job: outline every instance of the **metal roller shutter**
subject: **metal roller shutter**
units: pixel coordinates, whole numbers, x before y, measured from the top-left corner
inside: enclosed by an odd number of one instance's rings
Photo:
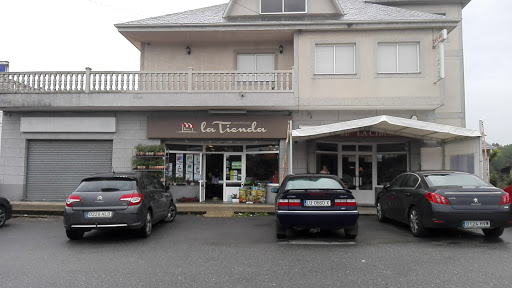
[[[113,141],[91,141],[39,140],[29,140],[28,145],[27,176],[27,200],[32,201],[64,201],[68,196],[77,186],[82,178],[94,174],[108,172],[112,171],[112,161]]]

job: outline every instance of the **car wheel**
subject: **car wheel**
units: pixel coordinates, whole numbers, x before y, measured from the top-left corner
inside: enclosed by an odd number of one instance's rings
[[[379,200],[377,204],[376,211],[376,215],[379,222],[384,222],[382,223],[388,222],[389,219],[385,216],[384,215],[384,214],[380,200]]]
[[[0,227],[3,227],[5,224],[7,219],[7,215],[6,210],[4,207],[0,206]]]
[[[80,240],[82,239],[85,232],[80,230],[72,229],[68,230],[66,230],[66,234],[69,240]]]
[[[355,239],[357,237],[358,231],[358,223],[356,223],[353,227],[349,228],[344,228],[345,238],[350,239]]]
[[[150,236],[152,232],[152,216],[151,211],[148,210],[145,215],[144,225],[143,226],[140,231],[140,235],[144,238],[146,238]]]
[[[164,219],[165,222],[171,222],[176,218],[177,210],[176,206],[174,202],[171,202],[171,203],[168,209],[166,217]]]
[[[410,229],[412,233],[415,237],[422,237],[426,235],[428,231],[427,230],[423,225],[421,217],[419,212],[417,208],[416,207],[412,207],[409,212],[409,223]]]
[[[278,221],[276,219],[276,224],[275,222],[276,228],[276,238],[278,239],[282,239],[286,238],[286,229],[280,225]]]
[[[504,230],[504,228],[502,227],[496,227],[498,228],[488,229],[482,229],[483,232],[487,238],[498,238],[503,234]]]

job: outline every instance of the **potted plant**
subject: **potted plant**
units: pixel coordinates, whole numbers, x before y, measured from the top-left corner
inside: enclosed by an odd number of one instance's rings
[[[155,155],[158,156],[164,156],[165,154],[165,150],[166,148],[164,144],[159,144],[161,145],[157,145],[155,151]]]
[[[146,155],[145,150],[145,146],[142,144],[138,144],[134,147],[136,151],[136,155],[139,156],[144,156]]]
[[[231,195],[232,202],[235,203],[239,203],[239,198],[238,194],[235,193]]]

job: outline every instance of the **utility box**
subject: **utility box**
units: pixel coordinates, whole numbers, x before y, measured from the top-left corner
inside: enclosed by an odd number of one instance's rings
[[[0,72],[8,72],[9,70],[9,62],[7,61],[0,61]]]

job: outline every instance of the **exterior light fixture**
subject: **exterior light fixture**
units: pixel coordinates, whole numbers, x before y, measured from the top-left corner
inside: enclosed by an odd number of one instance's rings
[[[191,50],[190,46],[187,46],[186,49],[187,54],[190,55],[191,54]]]
[[[279,48],[279,53],[282,54],[284,49],[283,45],[280,45]]]

